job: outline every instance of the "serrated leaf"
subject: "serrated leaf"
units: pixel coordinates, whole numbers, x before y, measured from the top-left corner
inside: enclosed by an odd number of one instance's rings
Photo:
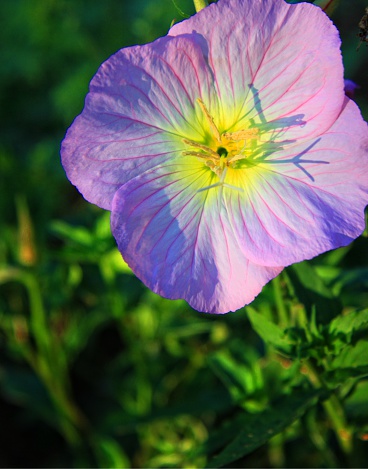
[[[350,313],[346,315],[341,315],[337,317],[330,323],[329,330],[330,334],[342,333],[348,335],[359,329],[366,324],[368,324],[368,309],[363,309],[365,310],[355,311]]]
[[[245,456],[265,443],[271,438],[282,431],[303,415],[308,408],[312,406],[317,398],[321,395],[319,391],[300,391],[290,395],[284,396],[275,403],[271,409],[255,414],[244,414],[244,426],[237,436],[220,454],[216,456],[209,462],[208,467],[212,467],[217,468],[222,467]]]
[[[337,357],[333,361],[330,366],[335,369],[350,368],[354,368],[364,366],[368,366],[368,341],[364,340],[360,340],[354,345],[345,347]]]
[[[361,366],[359,367],[354,367],[344,368],[338,369],[324,373],[323,376],[324,381],[330,386],[335,387],[342,384],[347,382],[347,380],[352,379],[358,379],[363,378],[368,376],[368,366]]]
[[[259,313],[253,308],[248,306],[246,309],[248,316],[253,328],[257,333],[265,342],[283,350],[289,350],[290,344],[285,333],[283,329],[282,329],[263,315]]]

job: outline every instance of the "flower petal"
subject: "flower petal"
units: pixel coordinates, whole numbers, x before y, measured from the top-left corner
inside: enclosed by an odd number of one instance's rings
[[[321,134],[331,126],[340,112],[344,97],[343,70],[340,51],[340,40],[337,30],[321,9],[310,4],[289,5],[282,0],[222,0],[209,6],[188,20],[173,26],[169,34],[174,35],[193,33],[193,37],[200,44],[214,74],[216,89],[230,126],[237,122],[237,130],[252,119],[255,124],[264,125],[275,130],[282,136],[287,132],[288,139],[309,138]]]
[[[182,164],[178,162],[150,170],[123,185],[115,195],[112,211],[112,229],[122,255],[134,272],[147,286],[160,295],[173,299],[182,298],[197,310],[215,313],[223,313],[237,309],[253,300],[267,282],[281,271],[282,267],[263,267],[253,264],[244,256],[232,234],[232,229],[229,224],[226,211],[218,191],[212,190],[198,191],[211,183],[211,172],[193,158],[192,164]]]
[[[363,120],[355,103],[346,98],[345,108],[336,123],[323,136],[308,143],[287,146],[271,155],[270,158],[241,172],[243,180],[237,182],[238,186],[246,188],[244,193],[232,191],[226,193],[229,214],[234,231],[246,257],[256,263],[269,266],[286,265],[313,257],[325,251],[349,244],[364,231],[364,209],[368,202],[368,126]]]
[[[71,182],[76,185],[86,199],[106,209],[110,209],[113,196],[122,184],[144,171],[175,157],[183,148],[182,138],[201,138],[200,116],[195,108],[196,98],[203,98],[213,109],[217,107],[216,96],[210,93],[213,79],[199,46],[189,38],[183,37],[179,38],[165,37],[150,44],[122,49],[106,61],[101,67],[92,81],[83,112],[76,119],[68,131],[62,145],[62,163]]]

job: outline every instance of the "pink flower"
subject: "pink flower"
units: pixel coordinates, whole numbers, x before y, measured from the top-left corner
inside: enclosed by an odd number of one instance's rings
[[[289,5],[282,0],[221,0],[171,28],[167,36],[150,44],[122,49],[102,64],[92,81],[83,112],[72,124],[62,144],[62,162],[69,178],[86,199],[112,212],[112,230],[124,258],[138,277],[155,292],[168,298],[183,298],[197,310],[221,314],[236,309],[252,301],[265,284],[289,264],[311,258],[325,251],[346,245],[360,235],[364,228],[364,208],[368,201],[368,129],[356,105],[344,95],[343,70],[338,32],[321,9],[310,4]]]

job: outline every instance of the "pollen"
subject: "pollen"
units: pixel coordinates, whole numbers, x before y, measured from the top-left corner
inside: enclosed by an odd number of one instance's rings
[[[188,139],[183,139],[183,141],[190,149],[182,152],[183,156],[194,156],[202,160],[207,167],[219,177],[218,182],[200,190],[201,191],[217,187],[221,188],[226,187],[243,192],[243,189],[224,182],[229,169],[236,169],[238,160],[243,160],[249,157],[251,153],[251,146],[249,143],[256,142],[259,138],[259,128],[253,128],[243,129],[232,132],[227,130],[222,132],[219,129],[204,102],[198,97],[197,102],[205,121],[205,132],[211,137],[204,143]]]

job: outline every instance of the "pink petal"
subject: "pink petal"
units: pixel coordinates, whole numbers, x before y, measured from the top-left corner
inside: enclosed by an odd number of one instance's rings
[[[210,92],[212,85],[212,76],[203,56],[201,48],[190,39],[164,37],[150,44],[122,49],[106,61],[101,67],[92,81],[83,112],[76,119],[68,131],[62,145],[62,162],[70,180],[88,200],[106,209],[110,209],[113,196],[120,186],[133,177],[174,157],[183,150],[182,138],[201,138],[201,130],[194,105],[197,98],[203,98],[213,110],[217,108],[217,97]]]
[[[252,118],[257,125],[266,123],[279,131],[281,137],[287,132],[287,139],[311,138],[322,133],[330,127],[340,112],[344,97],[343,70],[340,51],[340,41],[338,32],[329,19],[319,8],[307,3],[290,5],[282,0],[222,0],[209,6],[188,20],[173,26],[169,33],[174,36],[194,32],[214,73],[216,89],[223,106],[231,117],[227,121],[231,125],[241,122],[246,126]]]
[[[244,255],[238,244],[228,220],[226,210],[218,191],[197,191],[211,182],[211,174],[193,159],[193,164],[184,165],[177,161],[146,172],[122,186],[114,198],[112,212],[112,229],[122,255],[137,276],[156,293],[172,299],[183,298],[196,310],[214,313],[223,313],[237,309],[253,300],[267,282],[281,271],[282,267],[262,267],[252,263]]]
[[[286,265],[313,257],[325,251],[349,244],[365,230],[364,209],[368,202],[368,129],[355,103],[346,98],[345,108],[336,122],[324,135],[309,142],[290,145],[272,154],[265,160],[244,171],[243,193],[233,191],[227,193],[229,211],[232,225],[245,256],[253,262],[268,266]]]
[[[170,35],[151,44],[122,49],[103,64],[92,81],[83,112],[73,123],[62,145],[62,161],[69,178],[89,201],[112,211],[112,228],[122,254],[138,277],[154,291],[169,298],[183,298],[200,311],[221,313],[237,309],[253,300],[267,282],[281,271],[283,266],[309,258],[327,250],[346,245],[364,230],[363,210],[368,201],[368,130],[356,106],[344,97],[343,72],[337,30],[321,10],[310,4],[289,5],[282,0],[221,0],[170,30]],[[227,159],[204,155],[202,143],[216,151],[215,134],[243,130],[250,127],[260,130],[254,139],[244,139],[244,159],[235,153]],[[220,178],[225,177],[225,187],[212,187]],[[197,98],[202,99],[213,120],[201,104]],[[226,133],[218,142],[227,141]]]

